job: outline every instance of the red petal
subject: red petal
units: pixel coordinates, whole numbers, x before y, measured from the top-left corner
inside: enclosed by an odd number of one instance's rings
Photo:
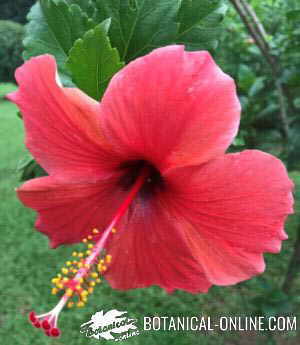
[[[18,91],[9,95],[8,98],[19,106],[24,120],[26,136],[26,145],[35,158],[49,174],[53,174],[62,179],[74,179],[79,180],[96,179],[109,167],[114,163],[114,159],[103,140],[98,121],[98,103],[76,89],[64,89],[57,84],[56,77],[57,73],[55,59],[49,55],[44,55],[33,58],[17,69],[16,78],[20,87]]]
[[[141,157],[152,162],[162,171],[169,168],[202,163],[224,152],[230,144],[236,134],[239,123],[240,105],[236,95],[234,82],[229,76],[223,73],[206,51],[198,52],[185,52],[183,46],[170,46],[157,49],[148,55],[137,59],[119,72],[112,80],[104,96],[100,107],[102,112],[101,121],[103,130],[106,135],[119,151],[125,156]]]
[[[61,244],[68,243],[75,243],[79,242],[85,237],[90,234],[93,228],[97,228],[101,231],[110,223],[116,210],[125,197],[125,193],[115,186],[118,181],[118,177],[111,177],[110,179],[102,180],[96,183],[82,183],[64,184],[51,177],[44,177],[28,181],[17,190],[19,198],[26,206],[38,211],[39,215],[36,224],[37,228],[51,239],[51,246],[55,247]]]
[[[264,270],[263,252],[280,252],[281,241],[287,238],[283,226],[286,216],[293,211],[292,207],[293,201],[292,192],[293,184],[289,179],[284,165],[277,158],[262,152],[253,150],[235,154],[229,154],[209,162],[205,165],[174,170],[168,173],[165,177],[169,183],[169,207],[186,219],[186,226],[182,228],[195,258],[200,262],[210,282],[220,285],[232,284],[248,278]]]
[[[107,250],[108,253],[112,255],[112,261],[105,276],[108,280],[113,288],[120,289],[140,288],[152,285],[158,285],[170,292],[176,289],[182,289],[193,293],[200,292],[206,292],[211,285],[205,277],[201,267],[192,256],[183,236],[181,235],[180,226],[182,225],[167,212],[167,205],[161,204],[153,199],[145,203],[141,200],[136,200],[130,209],[126,217],[123,218],[117,227],[118,231],[113,237]]]
[[[194,227],[190,226],[183,229],[191,249],[192,254],[201,264],[207,278],[212,284],[219,285],[231,285],[250,278],[255,275],[260,274],[265,270],[265,265],[262,253],[252,252],[221,239],[215,240],[210,239],[208,235],[207,237],[201,235],[200,225],[198,224]]]

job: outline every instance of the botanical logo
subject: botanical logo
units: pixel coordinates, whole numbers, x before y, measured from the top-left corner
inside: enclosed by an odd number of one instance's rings
[[[104,313],[103,310],[92,315],[91,319],[87,322],[82,324],[80,327],[80,332],[85,334],[87,337],[92,338],[99,339],[103,338],[107,340],[112,340],[116,341],[128,339],[129,337],[136,336],[140,334],[138,329],[135,324],[137,320],[129,318],[123,315],[127,314],[127,311],[119,311],[114,309]]]

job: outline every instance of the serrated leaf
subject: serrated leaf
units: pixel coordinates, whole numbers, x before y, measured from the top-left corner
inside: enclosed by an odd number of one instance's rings
[[[227,7],[224,5],[222,0],[182,0],[180,9],[178,13],[177,20],[179,24],[179,27],[176,39],[177,43],[185,44],[186,48],[190,50],[211,49],[216,48],[218,35],[221,29],[220,24],[224,17]]]
[[[137,57],[145,54],[154,48],[174,43],[177,31],[176,16],[181,0],[95,0],[98,10],[103,19],[110,17],[112,21],[109,32],[109,36],[111,40],[112,46],[117,48],[123,61],[128,62]]]
[[[25,61],[31,57],[47,53],[54,55],[56,59],[61,71],[63,75],[64,73],[63,65],[66,58],[66,55],[61,46],[57,42],[53,33],[51,32],[45,19],[39,3],[36,3],[31,9],[27,18],[28,18],[29,22],[26,26],[26,35],[23,43],[25,48],[23,55]]]
[[[95,9],[94,1],[92,0],[64,0],[69,4],[75,4],[79,6],[88,16],[90,18],[94,17]]]
[[[71,49],[67,65],[70,70],[71,71],[74,83],[83,91],[91,97],[97,100],[100,100],[110,80],[115,73],[122,68],[124,64],[120,60],[119,54],[117,49],[111,47],[108,37],[105,31],[107,25],[106,21],[86,33],[83,38],[76,41],[73,48]]]
[[[24,41],[25,50],[23,58],[28,59],[31,57],[47,53],[54,55],[56,59],[63,84],[70,84],[70,78],[66,69],[65,64],[69,51],[77,39],[83,36],[85,32],[97,25],[77,4],[68,3],[63,0],[42,0],[33,6],[28,16],[29,22],[26,27],[26,35]]]
[[[69,51],[73,45],[76,39],[82,37],[84,33],[88,30],[92,28],[96,25],[78,5],[74,4],[69,5],[63,0],[40,0],[40,4],[44,15],[50,30],[54,35],[58,43],[67,56]]]

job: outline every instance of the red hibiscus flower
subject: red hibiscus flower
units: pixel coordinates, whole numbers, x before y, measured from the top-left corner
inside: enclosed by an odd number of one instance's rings
[[[30,318],[37,328],[43,326],[47,335],[59,335],[56,325],[58,312],[76,290],[73,285],[83,281],[94,265],[98,264],[105,247],[109,264],[106,269],[105,258],[100,260],[101,270],[113,288],[126,289],[159,285],[167,290],[182,289],[193,293],[206,292],[212,284],[221,285],[235,284],[265,271],[263,252],[279,253],[282,240],[287,238],[283,226],[286,216],[292,212],[292,183],[281,160],[255,149],[233,154],[224,154],[238,131],[240,108],[233,80],[218,67],[208,52],[185,52],[183,46],[168,46],[157,50],[132,62],[114,76],[100,104],[76,89],[62,87],[57,81],[55,60],[49,54],[33,58],[17,70],[16,76],[20,89],[8,97],[18,105],[23,115],[26,135],[26,145],[39,164],[46,170],[49,176],[30,180],[17,190],[20,200],[27,206],[39,212],[36,227],[50,238],[52,247],[92,239],[91,229],[98,228],[94,232],[95,246],[91,245],[74,278],[67,280],[68,284],[57,283],[69,288],[58,305],[49,313],[38,317],[32,312]]]

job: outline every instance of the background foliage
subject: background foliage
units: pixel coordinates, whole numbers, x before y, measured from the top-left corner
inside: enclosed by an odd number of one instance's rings
[[[25,23],[26,21],[26,17],[27,13],[30,8],[35,2],[37,0],[22,0],[4,1],[2,0],[0,3],[0,20],[10,20],[21,23]]]
[[[14,80],[14,72],[16,68],[22,63],[22,52],[23,48],[22,45],[22,41],[24,33],[23,26],[15,22],[6,20],[0,20],[0,81],[9,81]]]
[[[293,0],[282,1],[278,0],[267,0],[263,1],[250,1],[253,7],[263,23],[266,32],[271,54],[276,59],[279,72],[278,78],[283,86],[287,111],[289,130],[289,139],[285,138],[280,117],[280,106],[277,92],[271,70],[271,66],[262,55],[232,6],[228,12],[225,21],[223,34],[217,53],[217,58],[225,70],[236,80],[243,109],[241,128],[236,144],[236,149],[251,148],[258,148],[274,154],[286,160],[289,169],[300,168],[300,138],[299,134],[300,92],[300,29],[299,25],[300,15],[300,2]]]
[[[230,150],[235,151],[256,148],[272,153],[284,160],[296,185],[296,214],[290,217],[287,227],[289,240],[285,241],[281,255],[266,255],[267,270],[263,275],[232,287],[213,287],[208,295],[190,295],[180,291],[170,296],[158,288],[140,289],[124,293],[109,289],[106,283],[98,290],[87,308],[70,316],[67,311],[63,316],[64,336],[52,344],[67,344],[70,338],[74,345],[86,344],[86,340],[78,335],[79,324],[95,312],[95,306],[100,309],[125,308],[134,317],[150,315],[195,315],[199,313],[212,316],[223,315],[299,315],[300,306],[299,270],[292,258],[297,257],[297,242],[300,248],[300,69],[300,4],[298,0],[248,0],[264,28],[269,53],[277,71],[261,52],[230,0],[42,0],[33,6],[28,16],[23,55],[25,59],[44,53],[51,53],[57,58],[61,80],[66,85],[75,85],[95,99],[100,99],[110,79],[122,65],[158,46],[174,43],[184,43],[189,50],[209,49],[223,70],[230,74],[236,81],[243,110],[240,132]],[[1,83],[6,79],[0,74],[0,114],[1,119],[0,136],[0,160],[5,163],[0,168],[0,191],[3,202],[0,218],[0,227],[7,235],[1,240],[3,272],[6,278],[0,282],[0,289],[3,299],[3,311],[0,315],[0,334],[6,343],[22,344],[26,343],[51,344],[51,340],[35,334],[23,318],[37,301],[42,301],[41,309],[51,309],[55,299],[49,295],[49,276],[55,273],[74,248],[64,247],[51,252],[48,248],[46,239],[40,234],[32,231],[35,216],[19,204],[12,191],[20,179],[24,180],[45,174],[24,149],[22,142],[22,121],[15,116],[16,108],[1,99],[14,85]],[[144,333],[142,340],[138,338],[127,340],[127,344],[136,344],[141,341],[145,344],[166,344],[237,345],[260,344],[297,345],[300,341],[299,333],[295,332],[277,334],[255,333],[172,334]],[[10,56],[7,52],[12,51],[10,72],[20,62],[20,44],[22,28],[7,22],[3,35],[13,39],[0,40],[0,73],[4,65],[1,56]],[[28,6],[34,1],[5,1],[0,4],[0,19],[16,19],[23,23]],[[293,280],[288,289],[283,288],[288,271],[293,272]],[[281,105],[277,84],[282,85],[283,101]],[[286,124],[282,120],[282,106],[286,113]],[[98,77],[97,72],[101,76],[99,88],[95,83]]]

